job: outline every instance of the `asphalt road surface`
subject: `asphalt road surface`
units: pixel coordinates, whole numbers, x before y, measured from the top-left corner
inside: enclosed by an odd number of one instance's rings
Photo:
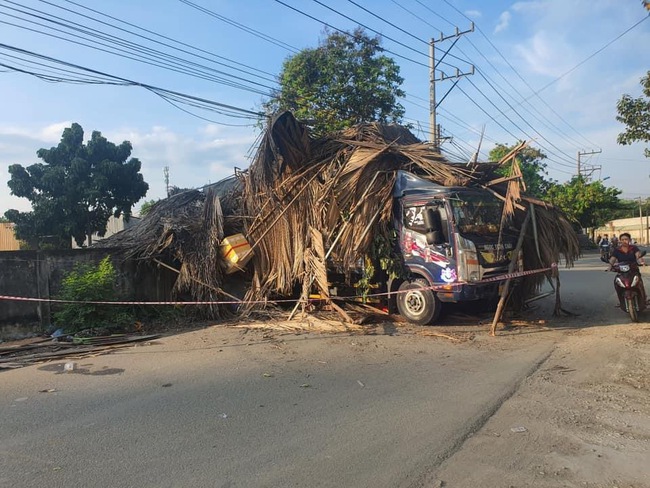
[[[564,334],[560,329],[525,337],[505,334],[491,339],[476,323],[444,329],[474,335],[473,340],[460,343],[394,330],[378,335],[281,335],[214,327],[173,336],[108,355],[77,360],[74,372],[63,372],[63,360],[0,373],[0,486],[29,487],[374,487],[427,487],[427,475],[458,450],[466,439],[479,429],[539,366]],[[561,273],[564,306],[582,314],[584,321],[626,319],[614,306],[612,276],[603,272],[604,265],[592,256],[581,261],[576,269]]]

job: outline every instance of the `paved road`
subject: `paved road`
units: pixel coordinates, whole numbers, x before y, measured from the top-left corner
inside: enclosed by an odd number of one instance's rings
[[[427,474],[458,449],[465,439],[485,422],[547,356],[563,332],[553,332],[488,338],[483,327],[473,341],[457,344],[441,339],[411,335],[344,336],[292,335],[270,338],[255,333],[212,327],[110,355],[80,360],[74,373],[62,373],[63,361],[0,373],[0,486],[33,487],[374,487],[424,486]],[[584,313],[586,323],[613,311],[612,275],[606,275],[595,258],[586,258],[577,270],[561,273],[565,306]],[[457,331],[478,331],[474,325]]]

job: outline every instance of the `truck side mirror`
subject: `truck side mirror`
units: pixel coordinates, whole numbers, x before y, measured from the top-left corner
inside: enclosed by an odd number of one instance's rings
[[[426,240],[429,245],[438,245],[444,242],[442,230],[442,222],[439,209],[430,208],[426,208],[424,214],[424,222],[426,229]]]

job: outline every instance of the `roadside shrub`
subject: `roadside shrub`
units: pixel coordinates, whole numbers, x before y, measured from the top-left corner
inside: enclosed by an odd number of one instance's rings
[[[118,299],[117,285],[117,274],[108,256],[97,265],[85,264],[79,264],[64,277],[58,299],[82,302],[95,301],[112,301]],[[73,333],[84,329],[100,327],[123,326],[133,322],[134,318],[132,312],[121,306],[113,305],[100,305],[88,303],[70,303],[60,305],[60,309],[53,314],[55,325],[64,329],[66,333]]]

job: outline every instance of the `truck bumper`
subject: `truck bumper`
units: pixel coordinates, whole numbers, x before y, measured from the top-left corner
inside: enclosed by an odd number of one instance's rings
[[[499,296],[499,282],[476,285],[463,284],[454,288],[452,291],[438,291],[437,293],[438,299],[442,302],[454,302],[469,301],[489,299],[493,299]]]

